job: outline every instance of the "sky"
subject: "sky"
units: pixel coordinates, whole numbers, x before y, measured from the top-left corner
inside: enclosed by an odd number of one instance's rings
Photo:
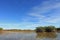
[[[60,27],[60,0],[0,0],[0,27],[4,28],[5,29],[34,29],[39,26],[45,26],[52,25],[58,27]]]

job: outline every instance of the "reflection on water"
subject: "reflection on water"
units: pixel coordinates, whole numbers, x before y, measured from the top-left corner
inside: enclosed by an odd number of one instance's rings
[[[0,40],[60,40],[60,33],[53,33],[55,32],[51,33],[41,33],[29,32],[5,32],[7,33],[2,32],[1,34],[0,32]]]
[[[60,40],[60,33],[52,32],[47,32],[43,33],[37,33],[36,37],[37,39],[38,40]]]
[[[57,34],[53,32],[46,32],[44,33],[37,33],[37,36],[35,37],[40,38],[56,38],[57,36]]]

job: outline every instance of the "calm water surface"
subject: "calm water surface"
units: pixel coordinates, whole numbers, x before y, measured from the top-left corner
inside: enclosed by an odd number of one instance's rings
[[[29,32],[13,32],[9,33],[1,33],[0,36],[0,40],[60,40],[60,33],[41,33]]]

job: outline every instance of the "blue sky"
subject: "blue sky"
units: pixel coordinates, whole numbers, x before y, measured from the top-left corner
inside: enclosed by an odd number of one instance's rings
[[[60,0],[0,0],[0,27],[4,28],[5,29],[35,29],[35,27],[40,26],[55,25],[53,26],[59,27],[60,25]]]

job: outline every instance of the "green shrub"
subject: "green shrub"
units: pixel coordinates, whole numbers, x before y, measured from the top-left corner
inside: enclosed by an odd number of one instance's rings
[[[54,32],[56,30],[55,26],[43,26],[45,27],[39,26],[41,27],[36,27],[36,32]]]
[[[45,28],[45,32],[54,32],[56,28],[54,27],[56,26],[48,26],[46,27]]]
[[[0,28],[0,30],[3,30],[3,28]]]
[[[44,30],[45,32],[44,27],[40,26],[41,27],[36,27],[36,32],[44,32]]]

